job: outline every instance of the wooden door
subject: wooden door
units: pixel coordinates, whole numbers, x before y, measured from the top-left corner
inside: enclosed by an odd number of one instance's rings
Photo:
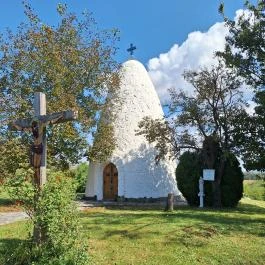
[[[114,200],[117,198],[118,194],[118,171],[115,165],[111,163],[104,168],[103,175],[103,199],[106,200]]]

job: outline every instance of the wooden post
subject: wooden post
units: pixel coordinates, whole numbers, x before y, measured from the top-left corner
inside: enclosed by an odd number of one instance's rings
[[[204,207],[204,195],[205,197],[204,192],[204,179],[201,177],[200,176],[199,183],[199,193],[198,195],[200,199],[200,203],[199,207],[202,208]]]
[[[167,198],[167,202],[166,209],[164,210],[169,211],[173,211],[174,201],[174,195],[173,193],[169,193]]]
[[[42,145],[43,150],[41,156],[41,164],[40,168],[36,168],[35,170],[39,172],[35,172],[37,179],[38,177],[38,183],[40,189],[44,184],[45,184],[47,179],[46,174],[47,154],[47,147],[46,130],[46,126],[44,126],[39,121],[39,135],[40,139],[36,140]],[[46,96],[44,93],[40,92],[36,92],[34,95],[34,115],[37,116],[41,116],[46,115]]]
[[[34,169],[35,170],[34,177],[34,183],[39,191],[40,190],[46,182],[46,163],[47,151],[46,144],[47,146],[46,137],[46,127],[41,121],[37,121],[37,134],[34,138],[34,146],[38,146],[41,148],[41,152],[39,154],[33,153],[33,164],[35,163],[34,158],[41,161],[36,163],[41,165],[39,166],[35,166]],[[46,98],[45,94],[37,91],[34,95],[34,106],[33,104],[34,112],[34,116],[39,117],[46,114]],[[45,232],[43,228],[38,222],[34,226],[33,234],[34,240],[36,244],[40,244],[45,236]],[[39,199],[39,192],[35,193],[35,201],[37,202]]]

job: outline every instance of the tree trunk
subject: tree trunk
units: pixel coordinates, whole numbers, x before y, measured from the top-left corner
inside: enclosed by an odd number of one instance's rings
[[[217,170],[216,168],[215,180],[213,183],[213,206],[217,208],[218,208],[222,207],[221,196],[221,183],[222,177],[224,174],[225,163],[225,159],[222,155],[218,165]]]
[[[209,169],[215,169],[215,179],[212,183],[213,201],[213,207],[219,208],[222,207],[221,196],[221,180],[224,173],[225,160],[222,154],[222,149],[221,151],[218,141],[212,136],[206,137],[203,143],[203,154],[204,162],[205,166]]]
[[[221,208],[222,207],[221,198],[221,188],[218,180],[216,178],[215,180],[212,184],[213,198],[213,207],[217,208]]]

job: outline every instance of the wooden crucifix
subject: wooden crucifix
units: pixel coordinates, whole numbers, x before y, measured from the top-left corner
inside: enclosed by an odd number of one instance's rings
[[[77,117],[77,112],[72,110],[64,111],[50,114],[46,115],[46,98],[45,94],[40,92],[36,92],[34,96],[34,117],[26,119],[20,119],[15,121],[10,124],[10,130],[28,131],[32,132],[33,139],[33,143],[31,151],[31,163],[34,168],[35,172],[34,183],[39,189],[45,184],[46,180],[47,149],[46,132],[46,126],[50,124],[56,124],[69,121],[75,120]]]

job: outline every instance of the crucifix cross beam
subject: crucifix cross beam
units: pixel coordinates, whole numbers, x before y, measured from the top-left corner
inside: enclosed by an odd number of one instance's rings
[[[45,94],[40,92],[36,92],[34,96],[34,116],[33,118],[14,120],[9,126],[10,130],[23,131],[28,131],[32,132],[33,139],[33,143],[31,153],[31,163],[35,170],[35,176],[34,181],[35,185],[39,188],[45,184],[46,180],[47,149],[46,126],[49,125],[61,123],[77,119],[77,111],[69,110],[50,114],[46,115],[46,98]]]
[[[51,124],[51,125],[74,120],[77,118],[77,112],[72,110],[66,110],[68,111],[64,111],[55,113],[48,115],[44,115],[34,116],[31,120],[31,118],[17,120],[13,122],[9,125],[10,130],[30,131],[32,131],[32,124],[34,124],[34,122],[40,122],[44,125],[46,126]]]

